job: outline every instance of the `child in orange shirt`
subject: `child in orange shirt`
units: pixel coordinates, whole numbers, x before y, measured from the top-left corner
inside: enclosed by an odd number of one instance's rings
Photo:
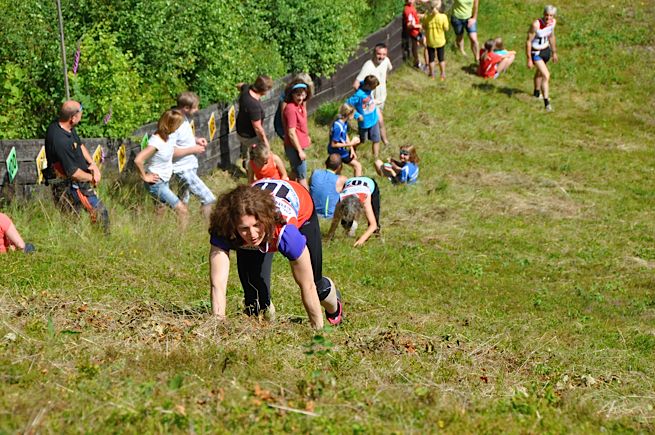
[[[252,183],[257,180],[265,178],[272,178],[285,180],[289,180],[284,164],[279,156],[273,153],[268,147],[258,144],[253,144],[250,150],[250,158],[249,163],[247,166],[247,172],[249,183]]]

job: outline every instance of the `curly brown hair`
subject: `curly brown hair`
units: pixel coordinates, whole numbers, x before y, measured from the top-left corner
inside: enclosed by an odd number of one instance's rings
[[[233,246],[241,246],[243,241],[238,231],[238,227],[241,221],[241,217],[248,215],[254,216],[263,226],[265,235],[264,242],[270,242],[275,234],[275,227],[287,223],[278,211],[276,204],[270,192],[246,185],[241,185],[219,197],[210,217],[209,234],[224,238]]]

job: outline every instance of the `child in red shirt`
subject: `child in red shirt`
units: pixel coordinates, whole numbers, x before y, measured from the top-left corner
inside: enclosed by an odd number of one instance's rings
[[[499,54],[494,52],[495,44],[495,39],[490,39],[485,42],[484,48],[480,52],[480,61],[478,69],[478,75],[484,78],[490,78],[495,79],[502,73],[508,69],[515,59],[515,52],[511,51],[504,55]]]

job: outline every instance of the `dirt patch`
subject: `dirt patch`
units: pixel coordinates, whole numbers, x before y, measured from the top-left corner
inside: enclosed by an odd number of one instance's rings
[[[488,201],[481,207],[483,213],[488,213],[494,215],[499,214],[509,216],[531,216],[540,215],[558,219],[571,218],[576,218],[581,216],[582,210],[580,206],[570,199],[544,194],[544,195],[528,193],[527,194],[521,193],[511,192],[505,194],[500,198]]]
[[[640,258],[638,257],[630,256],[626,259],[630,262],[639,266],[649,269],[655,269],[655,261],[651,261]]]
[[[533,180],[528,176],[524,174],[516,173],[498,172],[488,173],[480,171],[471,171],[463,174],[456,175],[452,177],[455,181],[465,184],[482,187],[514,186],[521,187],[526,187],[534,184]]]
[[[573,199],[566,188],[554,180],[536,178],[520,173],[472,171],[452,176],[453,184],[457,183],[489,190],[490,195],[476,197],[472,202],[474,207],[484,216],[502,215],[509,216],[524,216],[541,215],[558,219],[580,217],[585,211],[584,207]]]

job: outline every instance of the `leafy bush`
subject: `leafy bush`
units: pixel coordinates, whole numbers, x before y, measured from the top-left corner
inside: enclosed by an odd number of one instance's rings
[[[272,11],[271,22],[275,37],[280,45],[281,53],[288,65],[290,71],[309,71],[318,75],[326,75],[334,72],[336,65],[345,62],[362,37],[361,21],[369,9],[365,0],[334,0],[330,3],[319,0],[305,0],[300,2],[295,0],[275,0],[269,3],[269,7]]]
[[[109,32],[101,25],[94,28],[83,37],[80,46],[80,61],[77,76],[69,70],[69,81],[72,88],[71,97],[81,102],[84,107],[84,122],[78,126],[79,133],[85,137],[126,137],[134,130],[134,126],[146,123],[153,114],[150,109],[153,105],[147,91],[142,85],[142,81],[138,73],[132,65],[130,52],[124,53],[116,46],[117,36]]]
[[[48,124],[56,112],[52,101],[59,101],[63,93],[63,78],[59,53],[56,13],[53,2],[41,2],[33,0],[18,3],[0,0],[0,31],[2,35],[2,44],[0,44],[0,139],[11,138],[31,138],[43,135]],[[49,18],[54,15],[55,22]]]
[[[236,96],[235,83],[250,80],[262,72],[277,78],[300,69],[319,75],[332,73],[338,64],[345,62],[364,34],[387,23],[402,7],[400,0],[337,0],[327,3],[316,0],[245,0],[237,2],[230,0],[173,2],[169,0],[61,0],[65,27],[67,56],[72,98],[82,100],[85,108],[85,118],[79,129],[84,136],[122,137],[147,122],[157,119],[160,113],[174,103],[174,96],[185,89],[193,90],[200,95],[202,105],[232,101]],[[3,13],[0,24],[5,42],[0,49],[0,138],[42,137],[65,97],[59,49],[58,23],[55,1],[28,0],[18,3],[0,0]],[[82,49],[77,76],[71,72],[78,43]],[[111,110],[111,120],[105,125],[104,120]]]

